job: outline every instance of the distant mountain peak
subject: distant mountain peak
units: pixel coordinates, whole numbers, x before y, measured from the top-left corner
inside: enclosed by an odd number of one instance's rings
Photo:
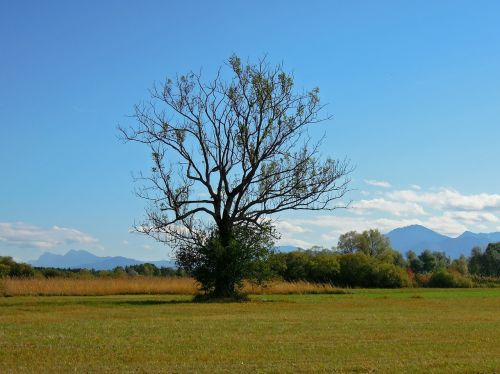
[[[404,227],[398,228],[391,231],[385,235],[390,239],[392,247],[404,253],[410,250],[412,250],[418,253],[426,249],[438,251],[443,251],[452,258],[456,258],[463,254],[468,255],[473,247],[478,246],[484,248],[490,243],[500,241],[500,233],[480,234],[466,231],[458,237],[454,238],[438,233],[422,225],[412,225]]]
[[[127,266],[145,263],[151,263],[159,267],[175,267],[175,262],[167,260],[155,261],[142,261],[121,256],[110,257],[112,256],[103,257],[97,256],[85,250],[79,250],[71,249],[63,255],[55,254],[49,252],[45,252],[36,260],[28,262],[34,266],[39,267],[72,268],[83,268],[99,270],[109,270],[119,266]]]
[[[418,231],[431,232],[440,235],[442,235],[422,225],[418,224],[413,224],[411,225],[410,225],[399,228],[394,229],[393,231],[397,231],[410,230]]]
[[[94,255],[92,253],[85,250],[80,250],[72,249],[70,250],[65,254],[63,255],[65,256],[71,254],[82,254],[82,253]]]
[[[459,238],[462,237],[468,237],[476,235],[480,235],[481,234],[476,234],[470,231],[464,231],[459,237]]]

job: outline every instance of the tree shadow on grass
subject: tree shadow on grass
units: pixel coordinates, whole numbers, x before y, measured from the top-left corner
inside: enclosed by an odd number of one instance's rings
[[[103,303],[114,305],[135,305],[139,306],[158,305],[181,304],[195,304],[232,303],[238,303],[251,302],[250,298],[245,297],[231,298],[220,298],[208,297],[205,295],[197,295],[192,298],[186,299],[164,300],[151,299],[137,300],[107,300]]]
[[[158,305],[181,304],[191,304],[195,302],[191,299],[181,300],[161,300],[147,299],[145,300],[108,300],[104,303],[115,305],[135,305],[139,306]]]

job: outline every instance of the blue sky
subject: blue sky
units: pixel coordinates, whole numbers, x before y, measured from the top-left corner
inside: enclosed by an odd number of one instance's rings
[[[145,203],[134,196],[131,173],[149,169],[148,149],[118,141],[116,126],[130,124],[133,105],[148,98],[148,87],[168,76],[201,68],[208,77],[233,53],[253,60],[266,54],[272,63],[284,62],[286,69],[294,72],[298,89],[320,86],[322,97],[334,119],[321,125],[327,136],[322,152],[333,157],[348,157],[356,167],[351,187],[352,208],[344,212],[305,214],[290,213],[277,217],[283,244],[333,246],[340,232],[373,227],[383,230],[418,222],[446,234],[457,235],[462,231],[500,231],[500,175],[499,171],[500,105],[500,1],[263,1],[222,1],[109,1],[103,2],[5,1],[0,4],[0,252],[24,260],[38,257],[44,251],[63,253],[70,249],[87,249],[99,255],[123,255],[143,259],[168,258],[169,250],[148,238],[128,232],[133,223],[141,220]]]

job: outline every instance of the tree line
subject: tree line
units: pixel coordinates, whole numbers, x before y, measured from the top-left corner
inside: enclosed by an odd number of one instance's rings
[[[100,270],[81,268],[67,268],[41,267],[33,267],[29,264],[16,262],[10,257],[6,256],[0,257],[0,278],[6,277],[17,278],[30,278],[34,277],[55,278],[59,277],[74,278],[109,277],[113,277],[117,278],[122,277],[148,276],[153,277],[171,277],[186,276],[186,272],[180,268],[162,267],[158,267],[154,264],[146,263],[127,266],[123,267],[119,266],[111,270]]]
[[[313,282],[324,282],[346,287],[374,287],[387,288],[410,287],[457,287],[496,286],[500,285],[500,243],[490,243],[484,251],[478,247],[473,248],[469,257],[462,256],[453,260],[443,252],[426,250],[417,255],[414,251],[408,251],[405,256],[391,247],[389,239],[376,230],[367,230],[360,233],[351,231],[340,236],[337,246],[331,249],[315,247],[308,250],[301,250],[273,255],[271,268],[284,279],[290,281],[305,280]]]

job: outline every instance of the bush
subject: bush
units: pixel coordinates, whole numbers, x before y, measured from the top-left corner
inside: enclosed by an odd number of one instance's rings
[[[371,287],[390,288],[407,287],[411,286],[412,282],[406,270],[390,262],[383,262],[376,258],[360,252],[354,253],[340,254],[326,250],[320,251],[309,250],[275,254],[271,260],[271,269],[284,280],[291,282],[304,281],[316,283],[327,283],[350,287]]]
[[[472,275],[468,277],[470,278],[473,283],[475,287],[487,287],[496,288],[500,287],[500,277],[491,277],[476,275]]]
[[[39,270],[42,275],[46,278],[64,277],[64,272],[54,268],[43,268]]]
[[[0,263],[0,278],[6,277],[8,276],[10,272],[10,268],[9,266],[2,263]]]
[[[312,258],[312,260],[308,263],[309,267],[307,271],[309,278],[311,282],[320,283],[333,283],[337,282],[339,277],[340,271],[340,264],[338,260],[338,256],[324,251],[315,253]]]
[[[24,278],[28,277],[32,277],[36,274],[34,270],[30,265],[22,263],[14,263],[10,268],[9,276],[12,277],[20,277]]]
[[[287,281],[291,282],[304,281],[316,283],[336,283],[339,277],[340,267],[337,254],[327,250],[317,251],[310,250],[306,251],[296,251],[288,253],[278,253],[273,255],[270,260],[270,269],[276,275]]]
[[[347,254],[340,257],[340,277],[342,285],[353,287],[362,287],[393,288],[410,287],[412,283],[408,274],[405,269],[399,267],[391,263],[382,262],[372,257],[367,256],[361,253]]]
[[[340,264],[340,271],[339,280],[341,285],[353,287],[375,287],[372,276],[373,276],[373,264],[374,260],[368,256],[362,253],[357,253],[353,254],[346,254],[341,256],[339,260]]]
[[[408,274],[406,270],[389,263],[382,263],[377,266],[374,270],[376,271],[375,277],[375,281],[376,287],[385,288],[395,288],[410,287],[412,283]]]
[[[417,286],[422,287],[428,287],[432,274],[430,273],[415,273],[415,279]]]
[[[292,252],[285,255],[285,265],[283,273],[281,274],[284,280],[289,281],[296,281],[305,280],[309,281],[308,273],[311,267],[311,263],[310,256],[305,252],[299,251],[295,251],[297,252]]]
[[[428,287],[443,288],[469,288],[473,286],[473,284],[471,280],[461,275],[460,273],[451,271],[445,269],[441,269],[433,273],[432,274],[427,285]]]
[[[259,230],[249,227],[234,227],[232,231],[223,235],[215,229],[201,244],[190,247],[179,247],[176,254],[177,262],[181,268],[191,275],[201,284],[202,288],[210,297],[221,298],[235,298],[242,288],[244,280],[257,283],[263,283],[271,274],[269,267],[269,260],[274,248],[272,227],[269,226],[267,230]]]

